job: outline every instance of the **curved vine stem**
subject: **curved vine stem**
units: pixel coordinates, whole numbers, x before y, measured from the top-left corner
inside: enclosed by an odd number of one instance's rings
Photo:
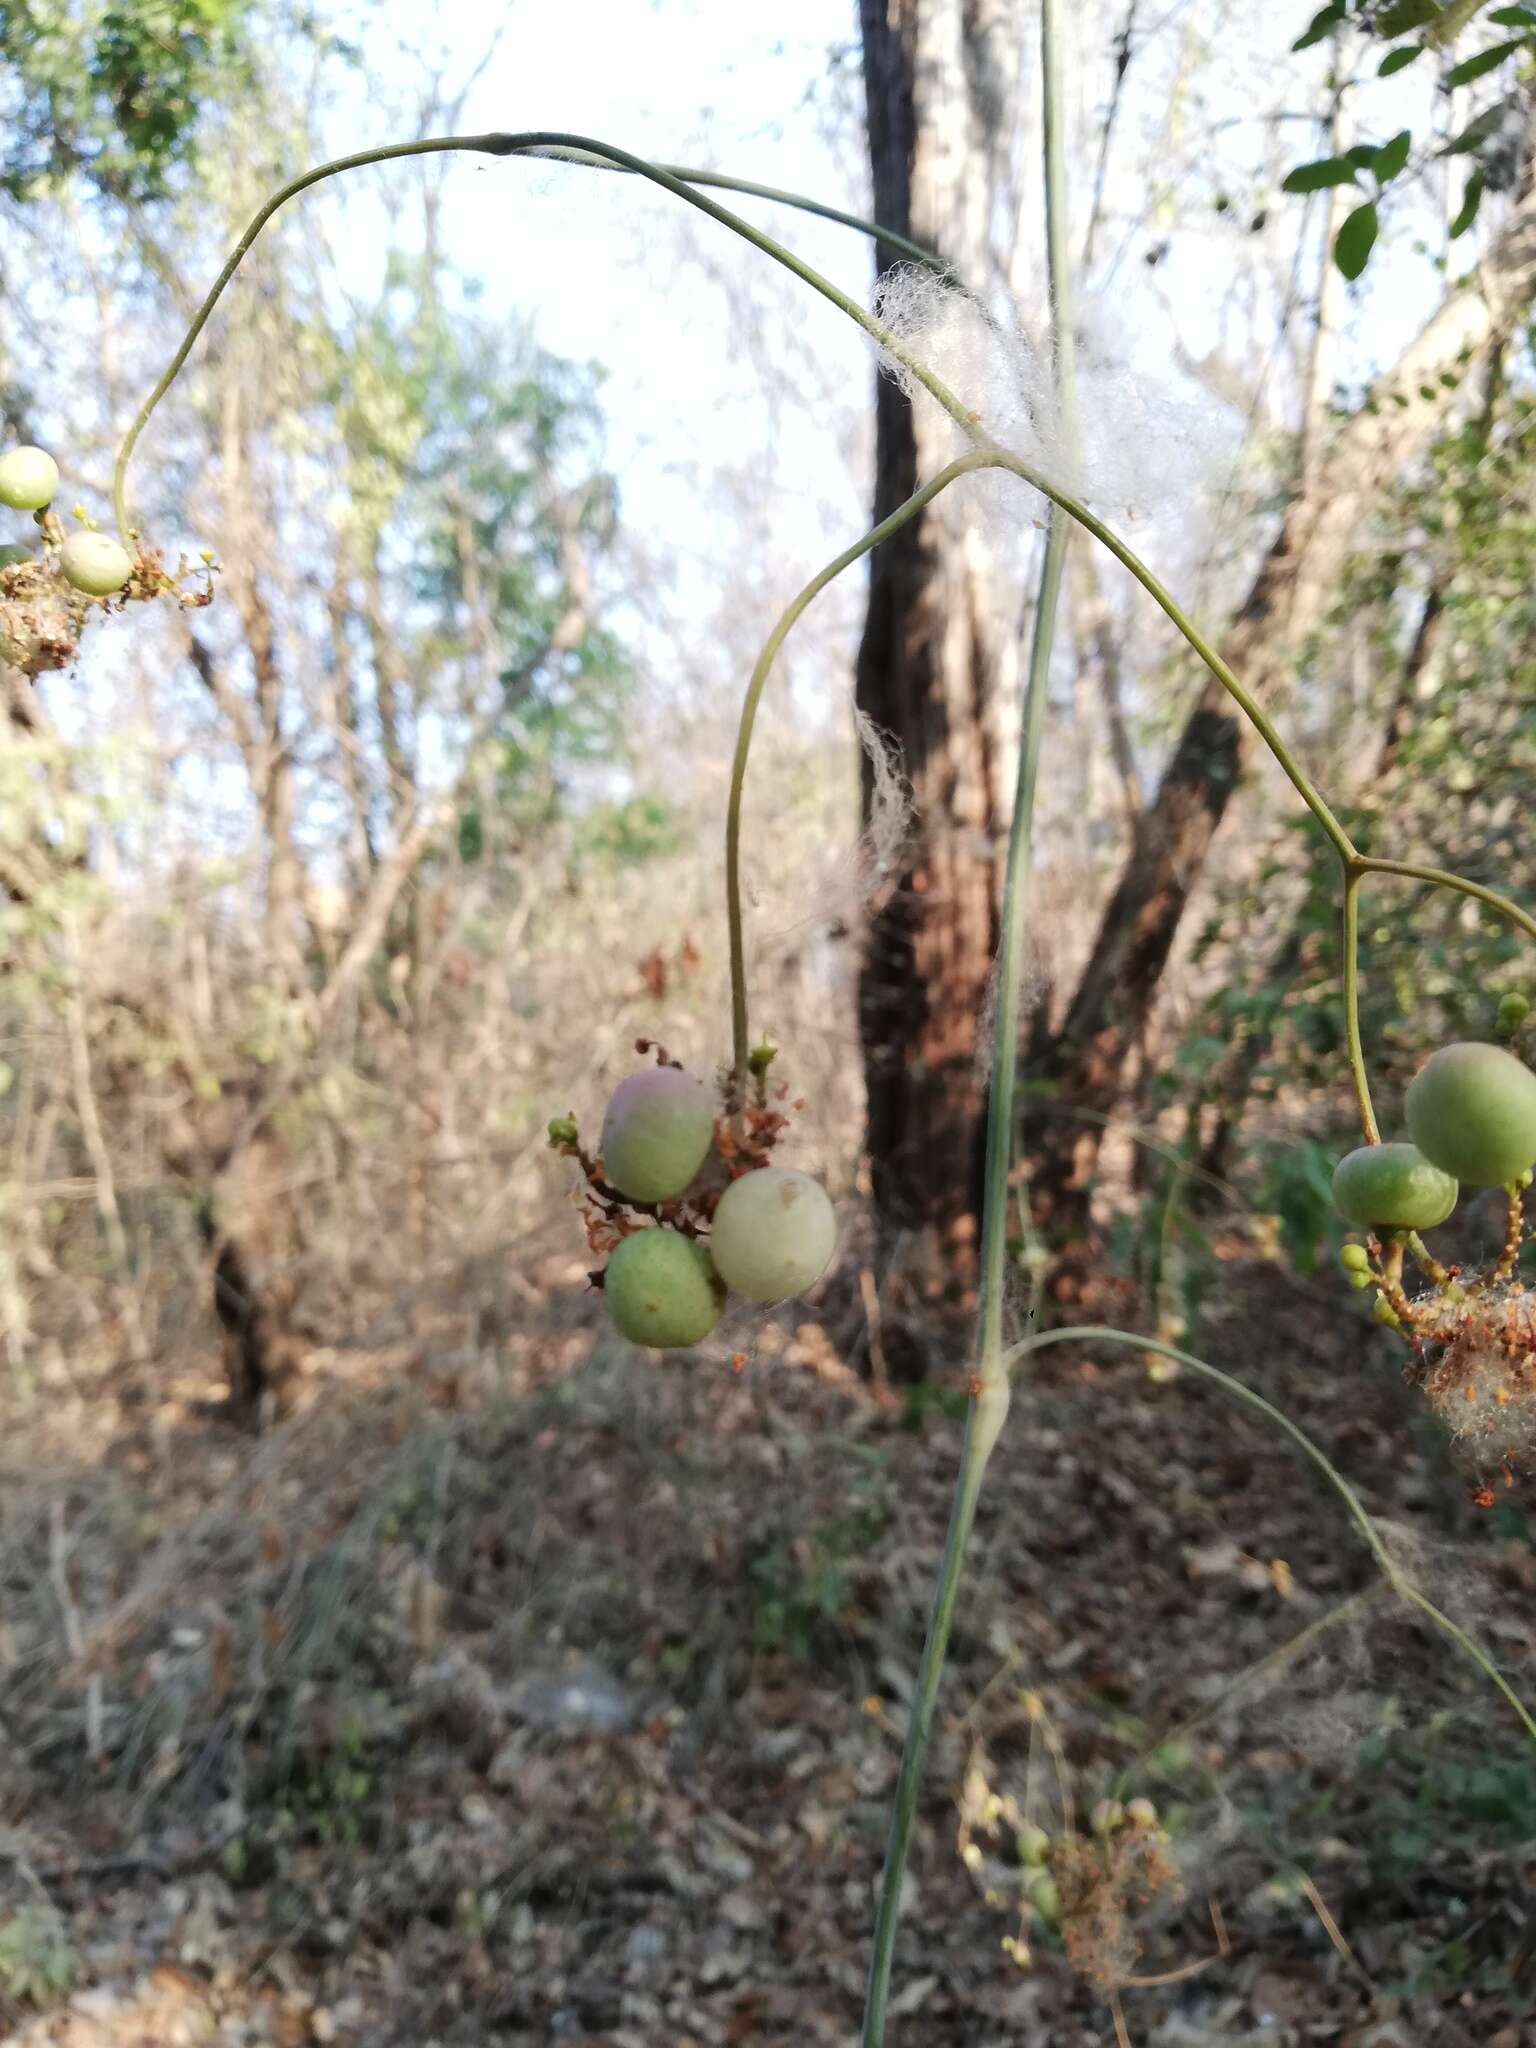
[[[740,1086],[747,1070],[750,1035],[746,986],[744,935],[739,863],[742,801],[754,727],[763,689],[785,638],[813,599],[848,567],[907,524],[958,477],[991,465],[994,459],[987,451],[976,451],[950,464],[882,521],[820,570],[781,614],[757,659],[743,699],[732,767],[726,819],[726,887],[733,1039],[733,1071]]]
[[[1481,1647],[1412,1583],[1395,1562],[1355,1490],[1311,1438],[1281,1410],[1230,1374],[1164,1341],[1103,1326],[1084,1326],[1035,1334],[1011,1348],[1010,1361],[1063,1342],[1096,1342],[1158,1353],[1214,1383],[1237,1400],[1255,1410],[1287,1435],[1339,1496],[1390,1590],[1422,1613],[1470,1658],[1502,1695],[1530,1739],[1536,1743],[1536,1718]]]
[[[183,340],[128,429],[118,453],[113,480],[114,513],[125,545],[131,538],[126,509],[126,468],[145,425],[181,370],[238,267],[269,221],[287,202],[331,177],[380,163],[453,152],[557,157],[562,150],[600,161],[653,182],[733,231],[805,282],[865,330],[876,343],[906,367],[974,443],[981,441],[974,418],[936,374],[865,308],[770,235],[693,188],[684,178],[601,140],[563,131],[531,131],[423,138],[359,151],[315,166],[279,188],[254,215],[192,319]],[[831,213],[813,203],[812,210]],[[866,232],[879,232],[860,222]]]
[[[1484,904],[1530,937],[1536,940],[1536,918],[1524,910],[1511,897],[1445,869],[1356,853],[1350,864],[1357,873],[1377,873],[1417,880],[1463,894]]]
[[[1345,1017],[1347,1055],[1363,1128],[1368,1144],[1378,1144],[1380,1137],[1372,1102],[1362,1043],[1359,1010],[1358,936],[1359,892],[1362,880],[1360,870],[1345,863],[1342,914],[1342,986]]]

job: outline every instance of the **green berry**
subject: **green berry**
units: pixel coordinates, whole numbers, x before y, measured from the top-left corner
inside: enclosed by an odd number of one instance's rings
[[[77,590],[92,596],[108,596],[121,589],[132,573],[132,562],[125,549],[109,536],[94,531],[74,534],[65,542],[61,552],[60,566],[65,579]]]
[[[43,450],[33,446],[23,446],[8,451],[0,460],[0,503],[17,510],[34,511],[41,509],[51,502],[59,482],[59,472],[55,460]]]
[[[1091,1824],[1094,1832],[1106,1836],[1114,1832],[1123,1825],[1126,1817],[1125,1808],[1119,1801],[1105,1799],[1096,1803],[1091,1816]]]
[[[1347,1276],[1349,1285],[1356,1291],[1363,1291],[1369,1288],[1373,1283],[1373,1275],[1368,1271],[1348,1271]]]
[[[1346,1271],[1358,1273],[1369,1272],[1369,1255],[1364,1247],[1352,1242],[1344,1244],[1340,1253],[1340,1262]]]
[[[1018,1832],[1017,1847],[1020,1860],[1026,1866],[1037,1868],[1043,1865],[1050,1845],[1050,1838],[1045,1830],[1034,1824],[1027,1824]]]
[[[1497,1009],[1496,1026],[1500,1036],[1511,1037],[1518,1031],[1529,1012],[1530,1004],[1526,996],[1518,992],[1512,991],[1506,993],[1501,999]]]
[[[820,1183],[799,1170],[769,1167],[750,1171],[731,1184],[717,1205],[710,1246],[717,1268],[729,1287],[756,1302],[775,1302],[807,1290],[825,1270],[835,1248],[837,1229],[835,1211]]]
[[[1456,1205],[1459,1187],[1448,1171],[1431,1162],[1412,1144],[1396,1143],[1363,1146],[1348,1154],[1335,1168],[1332,1186],[1335,1207],[1348,1222],[1364,1227],[1424,1230],[1444,1222]]]
[[[1026,1886],[1026,1893],[1032,1906],[1043,1922],[1049,1925],[1057,1924],[1060,1916],[1060,1900],[1058,1888],[1055,1881],[1047,1871],[1039,1870],[1033,1872]]]
[[[1433,1054],[1411,1083],[1406,1096],[1406,1118],[1415,1144],[1437,1167],[1472,1186],[1502,1186],[1514,1181],[1536,1162],[1536,1075],[1508,1050],[1488,1044],[1464,1042],[1443,1047]]]
[[[550,1120],[547,1127],[548,1142],[552,1149],[564,1152],[572,1149],[578,1144],[579,1132],[575,1119],[570,1117],[557,1117]]]
[[[674,1229],[661,1227],[641,1229],[623,1239],[611,1256],[604,1275],[604,1295],[611,1318],[622,1334],[637,1344],[659,1349],[685,1347],[698,1342],[713,1329],[722,1311],[725,1293],[705,1247]]]
[[[1145,1797],[1138,1797],[1129,1801],[1126,1806],[1126,1819],[1136,1829],[1147,1829],[1157,1826],[1157,1811],[1153,1802]]]
[[[608,1105],[601,1132],[600,1151],[604,1175],[610,1185],[632,1201],[652,1203],[682,1195],[701,1167],[713,1142],[714,1116],[711,1102],[702,1082],[674,1067],[654,1067],[630,1076],[616,1089]]]
[[[1376,1321],[1395,1330],[1401,1329],[1401,1320],[1385,1296],[1379,1293],[1374,1304],[1373,1313]]]

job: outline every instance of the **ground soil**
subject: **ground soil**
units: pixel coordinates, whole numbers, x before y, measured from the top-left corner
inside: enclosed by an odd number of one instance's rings
[[[65,1387],[9,1430],[0,1533],[0,2024],[18,2048],[169,2048],[177,2042],[840,2044],[855,2040],[887,1815],[960,1444],[963,1394],[953,1381],[878,1402],[854,1370],[830,1309],[736,1332],[745,1358],[657,1362],[611,1347],[572,1270],[536,1269],[510,1331],[457,1342],[450,1319],[376,1328],[314,1360],[303,1413],[255,1440],[213,1407],[214,1346],[132,1403],[106,1383]],[[1512,1713],[1454,1646],[1384,1592],[1340,1502],[1274,1426],[1187,1374],[1159,1380],[1144,1354],[1077,1345],[1049,1354],[1022,1384],[984,1496],[920,1816],[894,1977],[893,2045],[1113,2042],[1112,1980],[1129,2040],[1154,2048],[1246,2043],[1511,2048],[1536,2043],[1536,1773]],[[1234,1260],[1201,1337],[1208,1354],[1306,1429],[1356,1485],[1403,1571],[1477,1636],[1517,1685],[1536,1681],[1536,1551],[1519,1489],[1480,1511],[1381,1333],[1343,1290]],[[1023,1911],[1014,1822],[1027,1816],[1059,1842],[1115,1791],[1156,1802],[1172,1880],[1142,1903],[1097,1896],[1063,1935]]]

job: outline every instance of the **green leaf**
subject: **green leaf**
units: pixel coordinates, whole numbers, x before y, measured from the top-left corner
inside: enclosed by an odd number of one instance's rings
[[[1395,0],[1378,14],[1374,24],[1376,33],[1387,39],[1430,25],[1438,19],[1440,10],[1436,0]]]
[[[1492,24],[1503,26],[1521,26],[1536,27],[1536,10],[1526,6],[1517,5],[1498,8],[1487,17]]]
[[[1390,76],[1405,68],[1424,53],[1424,45],[1415,45],[1391,51],[1382,61],[1377,74],[1382,77]]]
[[[1376,150],[1373,168],[1378,181],[1383,184],[1388,183],[1400,173],[1406,164],[1411,146],[1411,130],[1403,129]]]
[[[1293,51],[1302,51],[1322,40],[1344,21],[1346,11],[1344,0],[1331,0],[1331,4],[1326,5],[1319,10],[1303,33],[1292,45]]]
[[[1450,239],[1456,239],[1468,231],[1473,224],[1477,215],[1484,187],[1483,172],[1479,169],[1474,169],[1468,178],[1461,207],[1449,226],[1448,232]]]
[[[1361,275],[1368,261],[1378,233],[1379,221],[1375,203],[1367,203],[1352,211],[1340,228],[1334,243],[1334,261],[1346,279],[1355,280]]]
[[[1525,39],[1513,38],[1491,47],[1453,67],[1445,76],[1444,83],[1447,88],[1464,85],[1498,68],[1512,54],[1526,47]]]
[[[1356,168],[1348,159],[1336,157],[1316,160],[1298,166],[1290,172],[1283,182],[1282,189],[1288,193],[1307,193],[1330,187],[1356,182]]]

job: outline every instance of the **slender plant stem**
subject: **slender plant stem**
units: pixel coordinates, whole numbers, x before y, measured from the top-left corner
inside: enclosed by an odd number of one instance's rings
[[[361,151],[313,167],[278,189],[253,217],[194,316],[179,347],[132,422],[121,445],[114,470],[113,495],[115,516],[125,543],[130,536],[126,510],[126,468],[144,426],[182,368],[230,280],[267,223],[291,199],[331,177],[379,163],[434,154],[469,152],[504,157],[570,149],[650,180],[732,230],[809,285],[860,326],[919,381],[974,443],[982,440],[976,420],[932,370],[863,307],[773,237],[690,186],[684,179],[606,142],[559,130],[423,138]]]
[[[816,574],[782,613],[768,637],[754,667],[743,700],[732,767],[726,818],[726,890],[732,1012],[733,1068],[739,1086],[747,1071],[750,1032],[746,986],[744,933],[739,864],[742,801],[756,717],[763,690],[783,642],[807,607],[838,575],[914,518],[959,476],[994,464],[989,451],[977,451],[957,459]]]
[[[1361,1037],[1358,987],[1359,891],[1362,880],[1360,872],[1345,865],[1342,913],[1342,986],[1346,1031],[1347,1055],[1363,1128],[1368,1144],[1379,1144],[1380,1136],[1373,1108]]]
[[[949,268],[935,253],[893,229],[797,193],[760,182],[712,171],[667,163],[655,167],[689,186],[727,191],[780,204],[849,229],[883,243],[938,276],[951,276]],[[546,160],[576,164],[595,169],[627,173],[628,167],[607,158],[574,149],[548,147],[518,152]]]
[[[984,1173],[976,1363],[971,1406],[945,1552],[902,1756],[874,1930],[862,2035],[863,2048],[882,2048],[904,1875],[932,1723],[970,1531],[990,1454],[1007,1415],[1010,1380],[1002,1346],[1021,992],[1032,864],[1032,841],[1040,748],[1059,598],[1071,530],[1068,512],[1053,504],[1043,558],[1022,711],[1022,726],[1005,880],[996,986]],[[1047,238],[1056,398],[1069,448],[1076,440],[1076,415],[1059,0],[1042,0],[1042,60]]]
[[[892,1817],[875,1926],[861,2038],[862,2048],[879,2048],[883,2040],[905,1864],[920,1793],[922,1770],[943,1672],[964,1560],[987,1463],[1006,1419],[1009,1391],[1006,1373],[1001,1379],[980,1383],[973,1393],[937,1588],[909,1715],[908,1728],[893,1802]]]
[[[1069,514],[1115,556],[1169,618],[1184,639],[1244,713],[1300,796],[1343,862],[1374,867],[1381,864],[1358,855],[1349,836],[1256,699],[1155,574],[1113,530],[1076,497],[1033,464],[1010,450],[999,448],[994,451],[995,464],[1021,478]]]

